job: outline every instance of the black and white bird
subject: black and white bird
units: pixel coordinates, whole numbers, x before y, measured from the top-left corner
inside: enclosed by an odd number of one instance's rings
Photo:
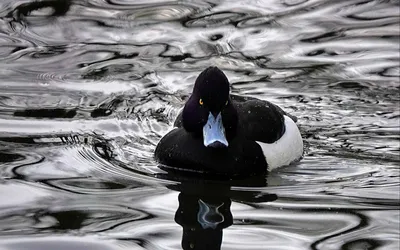
[[[300,159],[303,154],[303,141],[296,123],[297,119],[270,102],[257,99],[230,95],[230,84],[225,74],[218,67],[209,67],[200,73],[196,81],[191,95],[181,112],[176,119],[174,124],[175,128],[163,137],[158,144],[155,151],[155,158],[168,169],[189,171],[214,174],[233,175],[251,175],[289,164]]]

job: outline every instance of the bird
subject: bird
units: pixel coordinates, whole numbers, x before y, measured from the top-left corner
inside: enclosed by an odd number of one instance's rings
[[[279,167],[288,165],[301,159],[303,155],[303,140],[297,124],[297,118],[284,111],[278,106],[268,101],[255,98],[230,94],[230,83],[224,72],[215,66],[210,66],[202,71],[195,80],[193,91],[175,120],[173,129],[163,136],[155,148],[154,155],[161,168],[170,172],[180,172],[197,173],[229,177],[254,175],[267,172]]]

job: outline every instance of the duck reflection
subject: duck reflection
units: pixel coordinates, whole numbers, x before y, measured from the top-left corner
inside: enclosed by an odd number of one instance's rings
[[[233,220],[230,208],[231,202],[229,196],[222,194],[216,194],[212,192],[196,193],[182,191],[178,196],[179,206],[175,215],[175,221],[183,228],[182,243],[182,249],[220,249],[222,241],[223,229],[232,225]]]
[[[184,250],[191,250],[195,249],[208,250],[220,250],[223,237],[223,229],[227,228],[233,224],[233,217],[231,211],[231,207],[232,201],[245,202],[269,202],[277,199],[276,194],[271,194],[258,192],[235,190],[235,186],[266,186],[265,176],[239,181],[216,182],[218,181],[190,180],[186,179],[178,185],[168,187],[180,192],[178,198],[179,206],[175,214],[175,222],[183,227],[182,241],[181,243]]]

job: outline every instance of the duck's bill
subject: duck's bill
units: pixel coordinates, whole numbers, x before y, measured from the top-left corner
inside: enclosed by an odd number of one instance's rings
[[[204,126],[203,129],[203,135],[204,145],[207,147],[228,147],[228,142],[225,135],[225,130],[222,121],[222,117],[220,112],[215,118],[210,111],[207,122]]]

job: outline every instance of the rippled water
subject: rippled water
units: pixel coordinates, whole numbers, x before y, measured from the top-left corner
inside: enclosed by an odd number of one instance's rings
[[[41,0],[1,0],[0,8],[0,250],[34,249],[212,249],[336,249],[399,249],[400,216],[399,137],[400,110],[399,1],[325,1],[321,0],[227,1]],[[165,175],[151,157],[158,140],[171,129],[173,121],[190,92],[197,74],[210,65],[216,65],[225,71],[232,84],[232,93],[272,101],[297,116],[306,146],[306,155],[300,163],[273,171],[267,176],[230,183],[223,183]],[[202,210],[220,207],[210,218],[197,218]]]

